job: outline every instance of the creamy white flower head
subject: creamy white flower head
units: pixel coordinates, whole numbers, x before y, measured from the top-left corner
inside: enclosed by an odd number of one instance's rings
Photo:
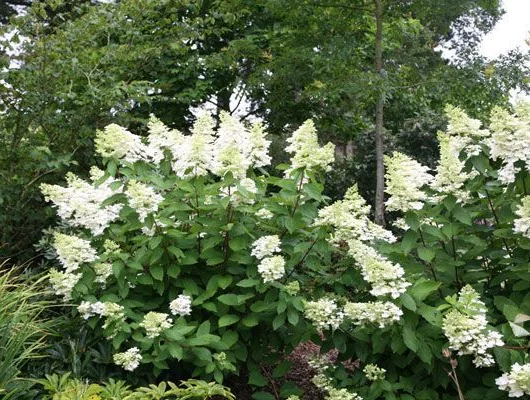
[[[105,284],[109,276],[110,277],[111,276],[113,272],[113,268],[111,263],[105,262],[103,263],[97,263],[93,265],[93,268],[96,275],[94,281],[98,283]]]
[[[376,297],[389,295],[393,298],[398,298],[411,284],[403,278],[404,272],[403,268],[398,264],[394,264],[381,255],[373,248],[362,243],[356,240],[348,242],[349,248],[349,253],[355,260],[360,268],[364,280],[371,284],[372,288],[370,293]]]
[[[344,200],[336,201],[331,205],[319,210],[318,216],[312,224],[318,226],[324,226],[328,225],[335,228],[334,234],[329,240],[332,244],[339,245],[343,242],[351,240],[371,241],[378,240],[382,240],[395,243],[396,239],[392,233],[369,220],[370,208],[358,192],[356,184],[347,190]]]
[[[140,182],[133,180],[129,181],[129,182],[125,193],[129,201],[129,205],[138,213],[139,219],[143,223],[148,214],[158,211],[159,204],[163,201],[163,197],[160,194],[156,193],[154,189]]]
[[[235,119],[228,113],[224,111],[220,115],[220,124],[214,144],[215,151],[213,155],[212,165],[211,169],[214,174],[222,177],[230,172],[235,179],[242,179],[246,177],[246,172],[249,168],[251,164],[251,160],[249,156],[251,151],[250,134],[243,124]]]
[[[106,158],[124,159],[124,161],[132,163],[138,161],[151,161],[152,158],[151,149],[142,143],[141,137],[133,134],[124,128],[116,124],[111,124],[105,127],[103,131],[98,131],[95,140],[96,152]]]
[[[492,130],[492,136],[489,145],[491,149],[491,156],[494,160],[501,159],[503,165],[498,172],[499,179],[502,183],[507,184],[514,182],[516,175],[521,169],[515,166],[516,162],[520,161],[524,162],[528,171],[530,171],[530,154],[527,150],[530,146],[530,122],[527,111],[530,107],[530,105],[523,103],[519,103],[516,107],[517,115],[512,115],[507,111],[498,107],[494,108],[491,115],[490,129]]]
[[[116,365],[121,366],[128,371],[134,371],[139,365],[142,358],[140,351],[137,347],[133,347],[122,353],[118,353],[113,356],[113,360]]]
[[[215,123],[212,117],[206,112],[201,112],[198,117],[191,130],[192,135],[184,136],[182,141],[179,146],[178,151],[173,152],[174,161],[172,167],[178,177],[187,178],[207,175],[211,167],[212,163],[214,149],[213,145],[214,137],[214,129]]]
[[[78,283],[82,276],[81,272],[77,274],[66,272],[61,272],[55,269],[51,269],[49,273],[48,277],[56,294],[62,296],[65,302],[71,300],[74,286]]]
[[[514,220],[514,232],[519,233],[528,238],[530,238],[530,196],[526,196],[522,198],[521,204],[516,208],[515,214],[519,217]]]
[[[368,380],[373,382],[376,381],[384,380],[386,371],[384,368],[381,368],[374,364],[368,364],[364,367],[363,371],[365,375]]]
[[[455,309],[450,310],[443,318],[442,328],[449,341],[449,347],[454,350],[458,350],[458,355],[474,355],[473,363],[478,367],[485,367],[493,365],[494,361],[492,355],[486,352],[491,348],[504,345],[501,334],[487,328],[486,311],[484,304],[480,299],[477,292],[470,286],[466,285],[462,290],[458,299],[459,306],[462,311]]]
[[[327,329],[331,329],[334,330],[338,328],[343,321],[344,317],[343,311],[339,309],[339,307],[333,299],[326,298],[322,298],[316,301],[307,301],[305,304],[305,308],[304,313],[306,318],[311,321],[316,328],[320,331]]]
[[[525,395],[530,395],[530,364],[522,364],[516,363],[511,366],[511,370],[495,380],[495,382],[498,386],[500,390],[508,391],[508,397],[521,397]]]
[[[444,108],[449,121],[447,132],[453,139],[450,143],[455,147],[451,150],[458,157],[462,151],[468,156],[480,154],[481,149],[481,144],[483,143],[483,139],[489,137],[491,133],[485,129],[481,129],[482,123],[478,120],[470,118],[464,111],[456,107],[449,105]]]
[[[114,194],[120,192],[122,188],[116,189],[111,189],[110,184],[116,181],[109,179],[99,185],[93,183],[89,183],[79,178],[72,173],[68,173],[66,177],[67,181],[67,187],[62,187],[58,185],[41,184],[41,190],[45,196],[45,200],[53,202],[59,216],[74,226],[78,226],[87,228],[95,235],[100,235],[109,224],[118,218],[122,205],[118,204],[102,206],[103,202]],[[91,177],[94,182],[103,176],[99,173],[103,171],[96,168],[91,170]]]
[[[270,235],[268,236],[264,236],[256,240],[252,245],[252,250],[251,255],[259,259],[262,259],[273,254],[281,251],[280,246],[281,242],[278,235]]]
[[[272,218],[274,215],[271,211],[265,208],[260,208],[255,214],[256,217],[267,220]]]
[[[291,137],[287,139],[288,146],[286,147],[285,151],[293,154],[290,161],[291,167],[285,171],[285,175],[289,176],[294,169],[303,168],[310,170],[320,169],[324,171],[329,171],[334,160],[334,154],[335,146],[331,143],[327,143],[324,147],[319,147],[317,133],[313,121],[307,120],[294,132]]]
[[[376,325],[381,328],[391,325],[400,320],[400,319],[403,314],[402,310],[394,304],[389,302],[374,301],[376,302],[369,302],[355,303],[349,302],[345,304],[344,309],[345,318],[349,320],[356,325],[366,325],[371,324]]]
[[[169,149],[172,154],[178,154],[179,148],[184,139],[182,133],[175,129],[170,129],[161,121],[152,114],[151,113],[147,127],[149,132],[148,138],[149,148],[150,146],[153,162],[158,165],[164,157],[164,150]]]
[[[466,202],[469,198],[469,193],[465,190],[464,183],[476,175],[476,170],[466,174],[463,170],[465,163],[459,159],[458,153],[454,149],[453,143],[455,139],[443,132],[439,132],[438,137],[440,148],[440,160],[437,169],[437,173],[430,186],[434,190],[439,193],[438,200],[444,199],[447,194],[453,194],[460,202]]]
[[[55,248],[59,260],[67,272],[72,272],[78,269],[82,263],[89,263],[95,261],[97,258],[97,254],[95,249],[91,247],[90,242],[75,236],[71,236],[57,232],[54,235],[53,247]]]
[[[261,261],[257,268],[265,283],[277,280],[283,277],[285,273],[285,259],[279,255],[265,257],[262,261]]]
[[[176,299],[171,302],[169,306],[170,310],[173,315],[185,316],[191,314],[191,306],[192,300],[190,296],[185,295],[181,294]]]
[[[392,157],[385,156],[386,176],[386,191],[391,197],[387,200],[385,204],[388,211],[399,211],[406,212],[410,210],[418,210],[422,208],[424,203],[428,198],[425,192],[420,189],[432,181],[433,176],[428,173],[429,168],[424,166],[407,156],[398,152],[394,152]]]
[[[149,312],[144,317],[143,321],[138,325],[145,329],[148,338],[154,338],[160,335],[160,333],[168,329],[172,326],[172,321],[168,314],[165,313]]]
[[[271,141],[266,139],[266,133],[262,124],[258,122],[252,125],[249,132],[250,150],[248,157],[254,167],[261,167],[266,166],[271,164],[271,158],[268,153]]]

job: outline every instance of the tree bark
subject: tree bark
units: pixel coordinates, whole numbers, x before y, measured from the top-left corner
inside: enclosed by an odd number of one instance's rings
[[[384,203],[384,175],[383,152],[384,116],[384,93],[380,87],[376,105],[375,126],[375,139],[376,161],[376,181],[375,204],[374,212],[375,216],[375,223],[385,227],[385,221],[384,214],[385,210]],[[375,61],[376,73],[381,83],[383,66],[382,47],[383,14],[382,9],[382,0],[375,0],[376,39],[375,44]]]

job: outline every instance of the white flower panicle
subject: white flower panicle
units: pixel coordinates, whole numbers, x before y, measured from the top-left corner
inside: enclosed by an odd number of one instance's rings
[[[451,137],[452,152],[458,157],[462,151],[468,156],[478,155],[482,150],[481,145],[484,141],[483,139],[488,137],[492,134],[487,130],[481,128],[482,123],[478,120],[470,118],[464,111],[459,108],[449,105],[444,108],[449,121],[447,132]]]
[[[172,326],[172,321],[168,314],[164,313],[152,312],[148,312],[144,317],[143,321],[138,325],[145,329],[148,338],[154,338],[160,335],[160,333],[168,329]]]
[[[159,204],[163,201],[163,197],[160,194],[156,193],[154,189],[140,182],[131,179],[128,184],[125,193],[128,199],[129,204],[138,214],[140,222],[144,222],[148,214],[158,211]]]
[[[111,124],[105,127],[103,131],[98,131],[95,140],[96,152],[106,158],[113,158],[123,160],[130,163],[138,161],[150,161],[152,157],[150,157],[151,149],[146,145],[142,143],[141,137],[133,134],[124,128],[116,124]]]
[[[120,322],[125,320],[124,307],[116,303],[112,302],[100,302],[102,301],[92,302],[84,301],[76,308],[85,320],[93,316],[106,317],[103,327],[105,329],[113,323]]]
[[[530,395],[530,364],[526,364],[520,365],[518,362],[512,365],[510,372],[503,375],[495,380],[496,383],[500,390],[508,391],[508,397],[521,397],[525,395]]]
[[[395,299],[399,297],[411,284],[404,279],[404,269],[398,264],[394,264],[381,255],[373,248],[364,244],[359,241],[349,241],[349,254],[354,257],[360,268],[364,280],[371,284],[372,288],[370,293],[375,296],[390,296]]]
[[[51,269],[48,275],[48,277],[56,294],[63,297],[64,302],[71,300],[74,286],[78,283],[82,276],[81,273],[76,274],[68,272],[61,272],[55,269]]]
[[[72,272],[78,269],[82,263],[91,263],[97,259],[97,254],[95,249],[91,247],[90,242],[81,238],[56,232],[54,236],[53,246],[58,256],[60,262],[68,273]]]
[[[462,310],[453,309],[444,316],[442,327],[445,335],[449,341],[449,347],[454,350],[458,350],[458,355],[474,355],[473,363],[478,367],[485,367],[493,365],[494,361],[492,355],[486,352],[491,348],[504,345],[502,339],[502,335],[487,328],[486,309],[480,300],[478,294],[470,285],[466,285],[461,291],[458,300],[459,305]]]
[[[306,318],[311,321],[316,328],[320,331],[327,329],[336,330],[344,320],[344,314],[335,301],[335,300],[328,298],[322,298],[316,301],[307,301],[305,304],[305,308],[304,313]]]
[[[338,389],[334,387],[332,379],[327,376],[326,373],[330,366],[324,360],[320,359],[316,359],[309,362],[310,365],[317,371],[316,375],[312,378],[311,382],[319,389],[325,392],[325,400],[362,400],[362,397],[355,393],[350,392],[344,388]]]
[[[334,163],[334,154],[335,146],[331,143],[327,143],[324,147],[319,147],[317,133],[313,121],[307,120],[293,133],[291,137],[287,139],[288,146],[286,147],[285,151],[293,154],[290,161],[291,167],[284,173],[288,177],[294,169],[303,168],[313,171],[319,169],[328,172],[331,168],[330,164]]]
[[[344,305],[344,316],[349,320],[356,325],[366,325],[371,324],[376,325],[381,328],[391,325],[400,320],[400,319],[403,314],[402,310],[394,304],[389,302],[374,301],[376,302],[365,302],[357,303],[349,302]]]
[[[53,207],[57,209],[57,214],[72,225],[87,228],[95,235],[100,235],[109,224],[118,218],[122,205],[118,204],[102,206],[103,202],[114,194],[120,191],[111,189],[110,184],[116,181],[110,178],[98,185],[89,183],[79,178],[72,173],[68,173],[66,177],[67,181],[67,188],[57,185],[41,184],[41,190],[45,196],[45,200],[53,202]],[[98,179],[97,169],[92,169],[91,174],[94,181]]]
[[[344,200],[340,200],[318,211],[318,216],[312,224],[316,226],[324,226],[328,225],[335,228],[333,236],[329,240],[332,244],[339,245],[343,242],[347,242],[351,240],[371,241],[378,240],[382,240],[395,243],[396,239],[393,234],[369,220],[370,207],[359,194],[356,184],[347,190]]]
[[[252,245],[252,250],[251,255],[261,260],[262,259],[273,254],[281,251],[280,246],[281,242],[278,235],[270,235],[268,236],[264,236],[256,240]]]
[[[152,114],[151,113],[147,127],[149,132],[148,139],[149,146],[151,149],[152,159],[155,164],[159,164],[164,157],[164,150],[169,149],[172,154],[178,154],[179,148],[184,139],[182,133],[175,129],[169,129],[168,127]]]
[[[191,314],[191,306],[192,300],[190,296],[181,294],[176,299],[171,302],[169,306],[170,310],[173,315],[185,316]]]
[[[285,273],[285,259],[279,255],[272,256],[266,257],[262,260],[258,266],[258,271],[262,277],[265,283],[277,280],[283,277]]]
[[[256,217],[267,220],[272,218],[274,215],[271,211],[265,208],[260,208],[255,214]]]
[[[381,368],[374,364],[368,364],[364,367],[363,371],[367,379],[372,382],[384,380],[386,371],[384,368]]]
[[[182,141],[179,146],[178,151],[173,153],[174,161],[172,166],[175,173],[182,178],[187,178],[207,175],[212,163],[213,152],[214,130],[215,123],[212,117],[203,111],[198,117],[192,128],[192,135],[184,136]]]
[[[111,276],[113,272],[113,268],[111,263],[105,262],[103,263],[97,263],[93,265],[93,268],[96,275],[94,281],[98,283],[105,284],[109,276],[110,277]]]
[[[494,160],[501,159],[503,165],[498,171],[498,178],[502,183],[507,184],[514,182],[517,174],[521,169],[514,164],[520,161],[524,161],[526,168],[530,173],[530,152],[527,151],[530,146],[530,122],[527,111],[530,105],[530,103],[518,103],[516,106],[516,115],[512,115],[507,111],[498,107],[494,108],[491,115],[491,120],[490,127],[492,131],[492,135],[489,144],[491,151],[491,156]]]
[[[520,205],[516,209],[515,213],[519,218],[514,219],[514,229],[513,229],[515,233],[519,233],[528,238],[530,238],[530,196],[525,196],[522,200]]]
[[[253,124],[249,131],[250,153],[249,151],[248,157],[251,163],[255,167],[262,167],[270,165],[271,161],[271,158],[268,153],[271,142],[266,139],[266,133],[262,124],[258,122]]]
[[[428,199],[426,193],[420,189],[432,181],[433,176],[428,173],[429,168],[424,166],[407,156],[398,152],[394,152],[392,157],[385,156],[386,176],[386,191],[390,196],[385,204],[388,211],[399,211],[406,212],[410,210],[420,210],[423,206],[424,202]]]
[[[215,151],[213,155],[211,170],[216,175],[222,177],[229,173],[236,179],[242,179],[246,177],[246,172],[249,168],[251,164],[250,153],[251,146],[249,133],[243,124],[232,117],[226,112],[221,112],[220,119],[220,124],[214,144]]]
[[[121,366],[128,371],[134,371],[139,365],[142,358],[140,351],[137,347],[133,347],[122,353],[118,353],[113,356],[113,360],[116,365]]]
[[[440,194],[437,199],[441,200],[448,194],[452,194],[461,202],[466,202],[469,197],[469,193],[465,190],[464,185],[466,181],[474,176],[475,172],[467,173],[463,171],[465,163],[459,159],[458,147],[453,146],[454,139],[448,134],[439,131],[438,136],[440,147],[440,160],[437,169],[437,173],[434,179],[430,185],[432,189]]]

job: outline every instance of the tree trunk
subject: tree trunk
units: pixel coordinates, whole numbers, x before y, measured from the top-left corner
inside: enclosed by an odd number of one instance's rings
[[[375,223],[385,226],[384,211],[385,211],[384,204],[384,172],[383,155],[384,111],[384,93],[380,88],[376,105],[375,137],[376,163],[376,182],[375,205],[374,214],[375,212]],[[376,39],[375,46],[375,60],[376,72],[381,83],[383,66],[382,47],[382,33],[383,27],[382,0],[375,0]]]

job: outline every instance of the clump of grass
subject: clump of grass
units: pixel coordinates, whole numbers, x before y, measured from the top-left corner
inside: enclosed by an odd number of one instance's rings
[[[24,364],[33,359],[44,356],[42,351],[46,345],[46,340],[51,331],[52,321],[44,319],[42,315],[45,309],[50,306],[50,302],[46,300],[47,293],[42,282],[44,278],[30,278],[20,275],[24,267],[11,267],[5,262],[0,265],[0,397],[4,399],[14,398],[26,385],[20,379],[20,371]]]

